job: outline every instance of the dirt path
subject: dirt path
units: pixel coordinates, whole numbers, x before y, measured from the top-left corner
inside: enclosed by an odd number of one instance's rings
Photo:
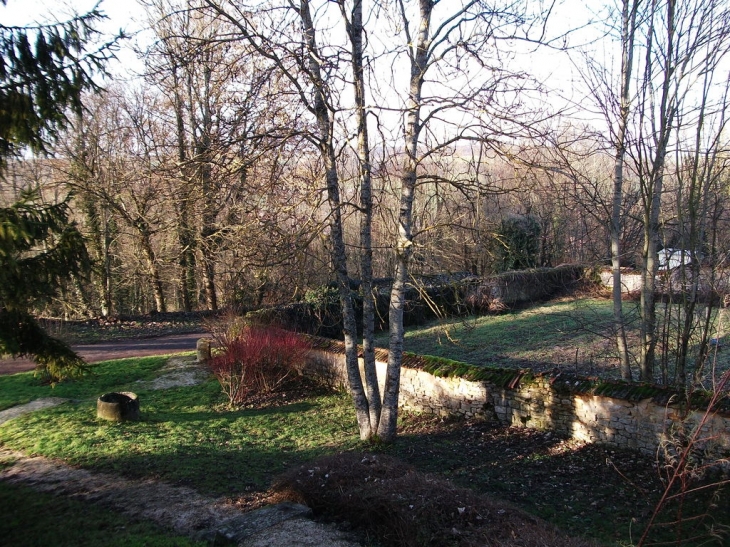
[[[0,411],[0,425],[12,419],[27,413],[46,408],[50,408],[57,405],[66,403],[68,399],[53,397],[49,397],[35,400],[23,405],[18,405],[2,411]]]
[[[105,342],[93,344],[76,345],[72,347],[88,362],[93,363],[113,359],[169,354],[195,350],[198,339],[204,336],[204,332],[192,333],[131,340],[122,340]],[[0,375],[12,374],[29,371],[35,368],[34,362],[29,359],[0,359]]]

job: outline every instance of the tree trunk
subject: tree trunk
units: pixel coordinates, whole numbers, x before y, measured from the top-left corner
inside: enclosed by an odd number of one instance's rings
[[[631,2],[631,8],[629,0],[624,0],[622,12],[622,54],[620,116],[616,147],[612,209],[611,236],[611,248],[613,287],[613,311],[617,348],[619,356],[621,377],[626,380],[632,380],[622,303],[621,278],[620,262],[621,258],[621,212],[623,196],[623,172],[626,147],[626,137],[630,107],[630,87],[633,59],[633,51],[638,1]]]
[[[157,312],[167,312],[164,294],[163,285],[155,253],[151,241],[149,230],[144,220],[138,220],[136,223],[138,231],[138,237],[141,248],[148,264],[148,269],[152,286],[156,309]]]
[[[314,90],[312,109],[317,121],[320,152],[325,165],[327,195],[331,213],[329,219],[331,244],[332,243],[331,257],[337,280],[343,317],[343,323],[348,381],[355,408],[361,439],[368,440],[374,435],[371,425],[368,399],[364,389],[358,361],[357,334],[355,315],[347,266],[347,258],[342,225],[339,180],[329,110],[326,100],[327,95],[319,61],[320,58],[308,0],[301,0],[299,12],[303,28],[306,49],[308,54],[307,65]]]
[[[187,204],[180,204],[178,214],[178,242],[180,246],[180,252],[178,260],[179,272],[179,288],[181,296],[181,303],[184,311],[192,311],[196,300],[195,295],[195,284],[196,286],[195,273],[196,260],[195,253],[195,240],[193,229],[189,224],[189,216],[186,210]]]
[[[102,263],[100,270],[100,283],[101,287],[100,294],[100,303],[101,313],[103,317],[108,317],[112,312],[113,299],[112,296],[112,257],[111,248],[113,240],[112,227],[111,221],[108,210],[104,207],[103,212],[103,230]]]
[[[376,369],[374,335],[375,309],[376,305],[373,292],[372,243],[372,220],[373,212],[370,150],[365,101],[365,86],[363,64],[363,37],[362,0],[354,0],[350,24],[347,28],[352,47],[352,60],[356,113],[358,129],[358,142],[357,147],[360,175],[360,234],[361,286],[363,302],[362,322],[363,326],[363,352],[365,385],[369,406],[371,435],[377,432],[381,414],[382,404]]]
[[[660,52],[662,67],[662,84],[660,100],[658,107],[659,119],[652,137],[655,147],[654,155],[649,173],[644,176],[648,178],[647,184],[642,184],[644,191],[644,235],[641,303],[641,323],[640,327],[641,345],[640,377],[642,381],[653,382],[653,377],[657,339],[656,324],[656,304],[655,299],[658,249],[659,243],[660,213],[666,155],[677,107],[677,97],[672,95],[672,82],[677,68],[674,44],[675,34],[675,0],[669,0],[666,4],[666,40],[665,49]],[[644,81],[645,92],[651,88],[652,80],[651,69],[655,53],[653,38],[654,19],[657,9],[655,0],[652,5],[652,11],[646,51],[647,60]]]
[[[390,327],[389,346],[389,354],[383,399],[383,408],[378,431],[381,439],[386,442],[394,440],[396,433],[398,407],[400,372],[402,362],[404,333],[403,316],[409,262],[412,254],[412,214],[418,165],[417,147],[421,128],[420,118],[422,86],[427,68],[431,14],[434,4],[434,0],[421,0],[417,41],[410,53],[411,66],[405,132],[405,159],[401,181],[400,205],[398,219],[398,233],[396,247],[396,268],[390,301],[389,316]]]
[[[212,175],[212,110],[209,102],[211,95],[211,83],[212,69],[205,62],[201,62],[203,73],[202,90],[195,88],[192,80],[188,82],[189,105],[196,105],[202,111],[199,123],[195,118],[195,109],[191,108],[189,114],[191,118],[190,124],[193,129],[196,173],[202,200],[202,209],[200,231],[200,245],[203,279],[203,288],[205,295],[207,309],[213,311],[217,310],[218,306],[215,282],[215,268],[217,249],[217,232],[215,224],[217,215],[217,207],[215,202],[218,189],[214,183]],[[195,96],[202,93],[202,104],[196,103]]]
[[[203,275],[203,286],[205,294],[207,309],[213,311],[218,310],[218,305],[215,282],[215,261],[208,254],[213,252],[203,245],[202,253]]]
[[[179,268],[179,286],[183,311],[192,311],[195,299],[195,245],[194,228],[191,224],[191,199],[188,178],[188,144],[185,132],[184,106],[181,91],[181,83],[178,73],[178,68],[175,58],[170,54],[173,83],[173,94],[177,139],[178,180],[183,187],[176,190],[182,191],[182,199],[174,199],[177,216],[177,228],[180,251],[178,262]]]
[[[643,264],[641,280],[642,282],[640,300],[641,322],[640,330],[641,344],[640,379],[645,382],[653,382],[653,374],[657,339],[656,328],[656,305],[655,301],[658,243],[658,216],[653,213],[659,207],[657,194],[657,199],[652,201],[651,209],[647,213],[644,218],[645,227],[644,231]]]

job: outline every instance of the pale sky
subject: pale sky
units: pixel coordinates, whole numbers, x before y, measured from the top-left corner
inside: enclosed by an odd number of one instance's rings
[[[4,25],[19,25],[56,19],[64,20],[74,13],[80,14],[90,11],[96,4],[98,0],[7,0],[7,4],[4,8],[0,7]],[[110,18],[106,26],[112,29],[135,26],[133,19],[142,13],[142,9],[135,0],[103,0],[100,5],[100,9]]]
[[[24,25],[56,19],[63,20],[75,13],[79,14],[89,11],[97,4],[98,0],[7,0],[7,5],[0,8],[4,25]],[[101,0],[100,9],[108,16],[108,20],[100,29],[112,35],[122,29],[133,36],[144,26],[144,10],[136,0]],[[555,29],[575,27],[585,22],[590,16],[585,0],[565,0],[562,5],[557,6],[553,14],[551,26]],[[568,67],[554,56],[550,57],[535,55],[529,61],[530,66],[539,72],[551,71],[566,77]],[[573,44],[583,38],[578,34],[571,39]],[[123,64],[128,64],[130,60],[125,54]]]
[[[135,0],[103,0],[99,6],[109,19],[98,29],[110,35],[116,34],[122,28],[131,38],[122,44],[122,48],[117,54],[118,60],[109,64],[106,69],[117,78],[130,79],[143,69],[143,64],[132,51],[133,44],[148,44],[150,38],[139,32],[145,25],[144,8]],[[518,55],[516,61],[525,70],[555,90],[550,95],[553,101],[558,101],[558,95],[580,104],[580,86],[568,57],[564,52],[543,50],[538,50],[522,55]],[[8,0],[5,7],[0,6],[3,25],[24,25],[51,20],[66,20],[72,15],[88,12],[96,5],[97,0]],[[550,25],[552,36],[585,23],[592,16],[586,3],[598,7],[604,2],[589,3],[582,0],[565,0],[553,12]],[[578,32],[571,36],[570,45],[577,45],[589,35],[595,35],[595,28],[587,32]]]
[[[110,36],[117,34],[121,28],[131,37],[123,46],[117,55],[118,61],[107,68],[115,75],[122,75],[129,70],[141,70],[143,64],[137,60],[135,54],[128,48],[135,42],[144,38],[139,36],[138,31],[144,26],[144,13],[143,9],[136,0],[103,0],[100,4],[100,10],[104,12],[109,19],[97,29]],[[56,20],[65,20],[75,14],[82,14],[91,10],[97,4],[97,0],[8,0],[5,7],[0,6],[0,12],[3,24],[7,26],[49,22]]]

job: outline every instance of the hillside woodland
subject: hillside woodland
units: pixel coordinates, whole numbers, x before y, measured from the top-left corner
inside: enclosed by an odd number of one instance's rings
[[[58,101],[52,139],[15,143],[5,154],[2,200],[8,208],[34,191],[38,203],[62,203],[85,240],[91,270],[70,270],[53,297],[34,303],[34,314],[74,318],[229,308],[244,311],[281,303],[334,301],[340,304],[351,363],[360,335],[370,363],[378,279],[390,279],[388,309],[393,375],[402,353],[404,295],[418,275],[466,273],[480,277],[507,271],[571,264],[610,269],[614,281],[612,335],[623,378],[653,380],[657,363],[672,361],[672,382],[686,384],[705,361],[717,335],[717,312],[726,291],[728,250],[727,53],[730,42],[730,8],[724,1],[599,3],[569,19],[570,5],[472,0],[455,2],[266,2],[250,7],[225,0],[155,0],[144,3],[149,41],[137,41],[140,75],[86,81],[74,103]],[[622,273],[639,274],[639,317],[626,317],[622,303]],[[3,63],[41,46],[31,40],[8,47]],[[658,258],[664,248],[679,256],[672,271]],[[367,377],[361,396],[379,401]],[[640,335],[627,336],[629,322]]]

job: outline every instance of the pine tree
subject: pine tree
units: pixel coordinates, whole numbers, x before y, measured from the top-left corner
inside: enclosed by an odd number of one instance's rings
[[[104,17],[97,9],[64,22],[28,27],[11,27],[0,25],[0,184],[9,158],[27,149],[37,153],[46,152],[69,121],[68,115],[79,116],[83,113],[82,97],[85,93],[99,89],[93,78],[113,53],[116,41],[93,45],[99,34],[93,27]],[[69,217],[69,199],[50,205],[41,203],[36,192],[24,192],[13,206],[0,207],[0,353],[33,356],[39,372],[49,381],[56,381],[84,370],[84,362],[67,344],[48,335],[32,315],[33,308],[55,296],[66,279],[88,273],[90,264],[82,236]]]
[[[104,43],[96,43],[99,33],[93,27],[106,17],[96,9],[64,22],[28,27],[12,27],[0,25],[0,167],[4,166],[6,159],[27,146],[34,152],[44,152],[68,122],[67,113],[79,115],[83,112],[82,97],[86,91],[99,91],[92,77],[95,73],[100,72],[113,53],[117,39]],[[4,6],[7,0],[0,0]]]

